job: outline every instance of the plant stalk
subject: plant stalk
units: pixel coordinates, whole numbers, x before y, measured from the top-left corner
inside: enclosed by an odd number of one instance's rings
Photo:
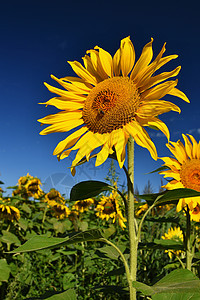
[[[135,221],[134,214],[134,141],[132,137],[128,140],[127,146],[128,160],[128,212],[128,228],[129,232],[130,254],[130,275],[129,284],[130,296],[130,300],[136,300],[136,292],[135,287],[134,289],[131,282],[136,281],[137,265],[137,257],[138,239],[136,235]]]
[[[187,206],[186,215],[186,239],[185,243],[186,251],[186,269],[187,269],[191,271],[191,270],[193,255],[191,252],[190,238],[191,232],[191,225],[189,209]]]

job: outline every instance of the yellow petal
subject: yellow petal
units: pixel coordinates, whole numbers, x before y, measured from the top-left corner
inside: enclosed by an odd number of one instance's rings
[[[180,173],[178,172],[174,172],[171,170],[166,170],[158,173],[161,175],[164,175],[164,178],[168,177],[173,178],[178,181],[180,181],[181,180],[180,175]]]
[[[184,93],[178,89],[174,87],[174,88],[169,91],[168,94],[179,97],[180,98],[189,103],[190,103],[190,101]]]
[[[76,165],[83,157],[88,155],[89,154],[96,148],[102,145],[105,141],[107,137],[107,134],[104,134],[94,133],[90,131],[89,131],[80,139],[72,149],[73,150],[79,149],[74,160],[72,164],[72,166],[76,166]]]
[[[95,161],[95,166],[98,166],[104,163],[108,157],[109,154],[113,153],[113,152],[112,148],[109,147],[108,142],[104,144],[101,150],[97,155],[96,162]]]
[[[193,158],[197,158],[197,154],[198,152],[197,148],[198,146],[197,142],[192,135],[187,134],[190,138],[193,144],[192,150],[192,154]]]
[[[120,74],[120,57],[121,59],[120,52],[121,54],[120,49],[118,49],[115,54],[113,58],[113,71],[115,76],[119,76]]]
[[[89,73],[79,62],[75,61],[71,62],[72,61],[68,61],[68,62],[71,66],[73,70],[76,74],[87,82],[91,84],[96,85],[97,83],[97,82],[96,78]]]
[[[151,61],[153,56],[152,46],[153,40],[153,38],[151,38],[151,41],[145,45],[142,51],[142,53],[139,59],[135,65],[132,72],[131,71],[130,79],[135,80],[137,79],[135,78],[140,78],[146,69],[148,65]]]
[[[169,142],[170,134],[168,128],[165,123],[158,119],[159,118],[154,117],[154,118],[147,120],[145,125],[143,126],[153,126],[157,128],[163,132],[167,138]]]
[[[137,144],[143,147],[148,149],[151,155],[154,160],[157,160],[157,153],[156,148],[154,144],[151,140],[147,132],[136,122],[132,121],[131,123],[125,125],[125,127],[127,131],[134,139]]]
[[[52,124],[56,123],[70,120],[79,119],[82,117],[82,111],[77,111],[69,112],[64,111],[54,114],[48,115],[45,117],[37,120],[37,121],[42,123],[43,124]]]
[[[48,89],[51,92],[59,95],[63,97],[64,99],[61,100],[71,100],[80,101],[84,101],[85,97],[83,96],[77,95],[68,91],[59,89],[52,86],[44,82],[44,84]],[[56,99],[56,97],[55,97],[51,99]]]
[[[180,141],[176,142],[178,143],[170,142],[174,147],[173,147],[169,144],[166,145],[172,153],[182,165],[187,159],[187,157],[184,146],[183,145]]]
[[[188,156],[188,157],[192,158],[193,157],[192,154],[192,145],[190,141],[189,140],[186,135],[182,134],[182,136],[185,142],[185,149]]]
[[[171,168],[174,167],[178,170],[182,169],[181,168],[181,165],[176,159],[168,157],[163,157],[159,158],[162,159],[165,163],[165,165]]]
[[[181,68],[180,66],[178,67],[172,71],[170,72],[165,72],[150,78],[145,86],[145,84],[141,85],[143,86],[140,88],[140,92],[142,92],[155,85],[161,82],[170,78],[171,77],[177,76],[179,73]]]
[[[168,101],[160,100],[152,100],[150,101],[143,101],[141,104],[141,105],[136,113],[137,116],[141,118],[151,118],[170,111],[175,111],[180,113],[180,108],[176,105]]]
[[[53,98],[44,103],[40,103],[43,104],[50,105],[54,106],[59,109],[64,110],[76,110],[82,108],[83,108],[84,103],[82,102],[76,102],[68,101],[58,100],[57,98]]]
[[[168,81],[160,84],[148,90],[144,91],[141,95],[141,99],[144,100],[142,99],[148,100],[152,100],[159,99],[163,97],[167,94],[169,94],[170,90],[172,90],[177,84],[177,80],[175,81]]]
[[[75,119],[77,120],[71,120],[57,123],[53,125],[49,126],[40,132],[40,135],[44,135],[49,134],[55,132],[63,132],[70,131],[70,130],[79,126],[83,124],[84,123],[83,119],[78,119],[80,120]]]
[[[79,86],[65,81],[61,79],[56,78],[55,76],[51,75],[51,78],[55,80],[56,81],[67,90],[70,92],[80,94],[80,95],[84,94],[84,95],[89,93],[91,89],[92,88],[87,87],[87,85],[83,83],[79,83]]]
[[[82,135],[87,131],[88,131],[88,129],[87,127],[83,127],[81,128],[70,135],[65,139],[58,143],[58,144],[54,150],[53,154],[56,155],[57,155],[63,151],[64,150],[73,146],[77,141],[80,137]]]
[[[122,74],[124,77],[128,76],[128,75],[132,69],[134,65],[135,61],[135,52],[134,47],[130,39],[130,35],[129,37],[123,39],[122,38],[120,47],[121,55],[121,60],[120,62],[121,66]]]
[[[111,143],[114,145],[116,152],[117,158],[120,168],[122,168],[125,160],[125,149],[127,142],[128,138],[126,138],[125,132],[121,129],[114,131],[113,133],[114,137],[113,135],[111,138],[113,142]]]
[[[184,188],[183,184],[181,182],[174,180],[173,180],[169,182],[165,185],[165,187],[167,190],[171,190],[180,188]]]
[[[96,46],[96,47],[94,48],[99,50],[99,56],[101,64],[103,68],[103,69],[107,75],[107,76],[112,77],[112,56],[106,51],[101,48]]]

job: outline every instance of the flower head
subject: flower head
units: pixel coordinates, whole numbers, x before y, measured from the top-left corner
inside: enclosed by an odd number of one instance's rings
[[[123,229],[127,226],[123,223],[127,221],[125,217],[123,217],[122,212],[120,208],[119,203],[118,196],[116,191],[114,191],[108,196],[102,196],[101,200],[97,206],[96,208],[97,212],[96,215],[103,220],[104,219],[106,219],[107,222],[109,219],[113,219],[113,223],[115,223],[117,219],[119,223],[119,224],[122,229]]]
[[[166,157],[160,158],[166,163],[163,165],[168,166],[169,170],[165,170],[159,173],[164,175],[164,177],[169,177],[174,178],[164,186],[166,189],[170,190],[178,188],[186,188],[193,189],[200,192],[200,140],[198,144],[192,135],[187,135],[191,138],[189,139],[186,135],[182,134],[183,138],[185,142],[185,147],[179,139],[177,142],[171,142],[167,146],[174,156],[174,158]],[[191,197],[185,198],[179,200],[177,207],[177,211],[179,211],[188,205],[189,209],[190,209],[191,219],[195,221],[200,220],[200,215],[199,211],[200,203],[200,197]]]
[[[65,200],[64,197],[61,196],[60,192],[53,188],[52,188],[49,193],[46,194],[44,200],[46,202],[50,205],[52,205],[52,203],[56,203],[55,202],[59,204],[65,204]]]
[[[90,208],[93,203],[94,205],[94,199],[90,198],[89,199],[76,201],[72,208],[72,210],[74,210],[78,212],[83,213],[83,212],[88,210],[89,206]]]
[[[10,204],[10,199],[4,199],[0,198],[0,219],[7,219],[11,221],[15,221],[14,220],[18,221],[20,217],[20,213],[19,209],[18,209]]]
[[[42,195],[43,195],[43,193],[40,186],[41,186],[41,182],[38,178],[31,176],[28,172],[26,176],[24,176],[20,177],[18,181],[18,188],[12,192],[14,196],[20,194],[26,198],[31,197],[33,197],[37,199]]]
[[[157,152],[155,147],[144,127],[154,127],[162,131],[169,140],[169,132],[167,126],[157,116],[172,110],[180,113],[180,108],[172,103],[161,99],[167,94],[179,97],[188,102],[189,101],[185,94],[176,88],[177,80],[165,81],[172,77],[177,76],[180,70],[180,66],[170,72],[166,72],[153,76],[155,72],[168,62],[173,59],[177,58],[177,55],[173,55],[162,57],[165,50],[165,43],[156,58],[152,62],[153,52],[152,47],[153,39],[144,46],[141,56],[135,64],[135,50],[129,36],[121,40],[120,48],[118,49],[113,57],[106,51],[97,46],[93,49],[87,51],[83,59],[84,66],[77,61],[69,62],[73,70],[79,77],[66,77],[59,79],[54,76],[50,76],[59,83],[64,89],[55,88],[45,83],[49,91],[58,95],[45,103],[47,105],[52,105],[61,110],[59,113],[50,115],[38,120],[43,124],[48,124],[52,125],[42,130],[40,134],[45,135],[54,132],[66,132],[77,129],[57,145],[53,153],[60,159],[67,158],[72,150],[78,150],[75,158],[72,164],[72,172],[74,168],[84,156],[88,160],[92,151],[99,147],[101,147],[96,157],[96,166],[101,165],[108,157],[115,150],[119,166],[122,167],[125,159],[125,148],[129,137],[132,136],[136,143],[141,146],[148,149],[153,159],[157,160]]]
[[[167,240],[173,240],[178,242],[183,241],[183,234],[180,228],[181,227],[176,227],[172,228],[169,228],[168,233],[166,233],[160,238]],[[183,251],[179,250],[165,250],[165,252],[167,252],[170,258],[172,258],[172,254],[178,255]]]
[[[52,201],[51,205],[52,211],[54,215],[57,219],[62,219],[66,218],[70,215],[71,211],[70,210],[65,204],[60,204],[55,202],[53,203]]]
[[[44,198],[44,202],[46,202],[48,206],[51,210],[52,211],[54,216],[59,219],[63,219],[69,216],[71,212],[69,208],[66,206],[66,202],[64,198],[64,197],[61,196],[60,192],[53,188],[52,188],[49,193],[46,194]]]

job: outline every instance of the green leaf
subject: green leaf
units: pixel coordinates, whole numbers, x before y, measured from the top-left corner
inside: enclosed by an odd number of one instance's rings
[[[0,184],[4,184],[4,182],[0,181]]]
[[[74,289],[70,289],[66,291],[61,293],[57,293],[54,295],[46,298],[42,298],[40,299],[51,300],[76,300],[77,298],[76,294]]]
[[[17,236],[12,233],[5,230],[2,230],[3,236],[0,237],[0,240],[5,243],[11,245],[11,244],[15,244],[17,246],[21,245],[21,243],[17,237]]]
[[[159,239],[154,239],[154,243],[163,247],[164,247],[164,249],[182,250],[184,249],[183,243],[180,241],[171,240]]]
[[[173,271],[167,275],[159,281],[154,285],[150,287],[139,282],[133,282],[133,286],[139,291],[145,295],[149,295],[154,297],[151,298],[154,300],[159,300],[164,299],[169,300],[188,299],[194,299],[192,300],[200,299],[200,281],[192,272],[186,269],[179,269]],[[199,298],[195,298],[198,296]]]
[[[179,217],[168,217],[170,218],[162,217],[158,217],[154,216],[156,217],[146,217],[145,220],[147,221],[161,223],[174,223],[179,224]]]
[[[6,259],[0,259],[0,283],[1,281],[5,281],[7,282],[9,278],[10,272],[11,271],[10,268],[7,263]]]
[[[73,201],[83,200],[89,198],[97,196],[99,194],[104,191],[112,190],[113,188],[109,185],[106,183],[99,181],[95,181],[89,180],[91,181],[87,181],[81,182],[72,187],[70,194],[70,200]]]
[[[115,260],[118,260],[119,256],[119,254],[117,250],[111,246],[105,246],[101,248],[96,249],[99,251],[103,253],[108,257]],[[121,251],[123,253],[126,248],[127,247],[120,245],[122,246],[118,246],[118,247]]]
[[[153,171],[146,173],[147,174],[151,174],[157,172],[159,172],[165,170],[169,170],[170,168],[166,166],[161,166],[163,167],[160,167]]]
[[[156,201],[157,205],[172,203],[173,203],[181,198],[193,197],[200,196],[200,192],[198,192],[192,189],[181,188],[177,189],[161,192],[163,193],[150,194],[138,195],[136,196],[147,201],[148,202],[152,202]]]
[[[143,283],[136,281],[135,280],[132,284],[134,288],[138,291],[142,292],[144,295],[149,296],[147,295],[152,295],[154,292],[153,288]]]
[[[53,249],[54,248],[58,248],[58,247],[67,245],[81,242],[86,241],[94,241],[103,238],[101,231],[97,229],[92,229],[94,230],[89,230],[87,231],[74,234],[72,237],[66,236],[68,237],[62,238],[49,237],[42,235],[39,236],[37,235],[33,237],[21,246],[14,250],[8,253],[19,253],[35,251],[49,248]]]

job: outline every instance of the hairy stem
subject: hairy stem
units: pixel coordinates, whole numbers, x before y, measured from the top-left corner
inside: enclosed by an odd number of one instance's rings
[[[130,296],[130,300],[136,300],[136,292],[135,287],[134,289],[131,282],[136,281],[137,265],[137,256],[138,240],[136,234],[135,222],[134,213],[134,140],[130,137],[127,144],[128,154],[128,178],[127,176],[128,182],[128,228],[129,232],[130,254],[130,278],[129,282]]]

